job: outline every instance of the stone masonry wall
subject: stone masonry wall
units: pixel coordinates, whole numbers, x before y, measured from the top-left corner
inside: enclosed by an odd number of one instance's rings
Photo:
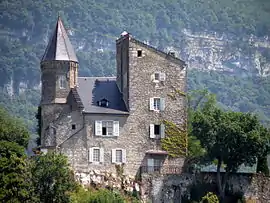
[[[209,183],[215,185],[216,183],[216,174],[192,174],[187,173],[179,175],[144,175],[142,178],[142,184],[141,191],[143,200],[150,200],[150,202],[156,203],[169,202],[173,201],[177,202],[181,202],[181,196],[188,195],[190,192],[190,186],[195,183]],[[252,200],[257,203],[266,203],[270,202],[270,178],[259,174],[257,175],[247,175],[235,174],[237,175],[232,175],[228,181],[228,188],[231,194],[241,193],[246,200]]]

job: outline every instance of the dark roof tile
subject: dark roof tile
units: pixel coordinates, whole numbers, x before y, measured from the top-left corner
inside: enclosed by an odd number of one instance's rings
[[[54,31],[50,40],[48,44],[45,52],[42,58],[42,61],[61,60],[64,61],[71,61],[78,62],[76,55],[68,36],[61,19],[59,17]]]
[[[79,77],[78,80],[78,85],[79,83],[77,90],[80,97],[83,105],[84,107],[84,112],[89,113],[99,113],[104,114],[102,113],[115,114],[128,114],[128,112],[119,90],[116,84],[116,79],[113,77]],[[101,99],[105,99],[109,101],[109,105],[108,107],[104,107],[98,106],[98,101],[103,100]]]

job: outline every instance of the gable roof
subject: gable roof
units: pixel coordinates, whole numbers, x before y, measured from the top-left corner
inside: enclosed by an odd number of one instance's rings
[[[60,17],[58,17],[58,18],[55,29],[48,44],[44,54],[41,61],[50,61],[54,60],[71,61],[78,62],[78,60],[74,50],[67,34],[66,30]]]
[[[81,100],[84,107],[84,111],[85,113],[110,114],[128,114],[128,112],[124,102],[122,99],[122,96],[117,86],[115,77],[79,77],[78,80],[78,84],[77,90]],[[101,99],[105,99],[109,101],[109,105],[108,107],[104,107],[98,106],[98,101],[103,100]]]

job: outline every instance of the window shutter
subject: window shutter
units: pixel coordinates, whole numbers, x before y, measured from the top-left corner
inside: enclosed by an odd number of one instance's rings
[[[119,121],[113,121],[113,135],[115,136],[119,136]]]
[[[163,81],[163,83],[166,79],[166,74],[164,73],[160,73],[159,77],[160,81]]]
[[[95,121],[95,135],[97,136],[101,136],[102,134],[102,121]]]
[[[102,148],[100,148],[100,161],[101,163],[104,162],[104,149]]]
[[[112,155],[112,163],[116,163],[116,149],[112,149],[112,153],[111,151]]]
[[[151,74],[151,81],[154,81],[155,77],[155,74]]]
[[[150,138],[155,138],[154,129],[154,124],[150,124]]]
[[[89,151],[89,162],[91,162],[92,164],[93,160],[93,148],[90,148]]]
[[[160,98],[160,111],[164,111],[165,109],[165,98]]]
[[[160,125],[161,138],[165,138],[165,125],[163,124]]]
[[[154,98],[150,98],[149,103],[150,110],[154,110]]]
[[[122,163],[126,163],[126,150],[124,149],[122,149]]]

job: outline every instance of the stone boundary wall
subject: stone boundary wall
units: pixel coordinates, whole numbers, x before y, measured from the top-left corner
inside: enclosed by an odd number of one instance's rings
[[[181,203],[181,197],[190,195],[190,186],[195,183],[209,183],[215,185],[216,181],[216,174],[212,173],[204,173],[196,174],[184,173],[180,175],[143,175],[142,179],[141,188],[141,197],[145,202],[149,201],[154,203],[171,202],[177,202]],[[246,200],[252,200],[253,203],[270,203],[270,177],[266,177],[261,174],[250,175],[246,174],[236,174],[231,176],[228,182],[228,190],[232,193],[243,194]]]

